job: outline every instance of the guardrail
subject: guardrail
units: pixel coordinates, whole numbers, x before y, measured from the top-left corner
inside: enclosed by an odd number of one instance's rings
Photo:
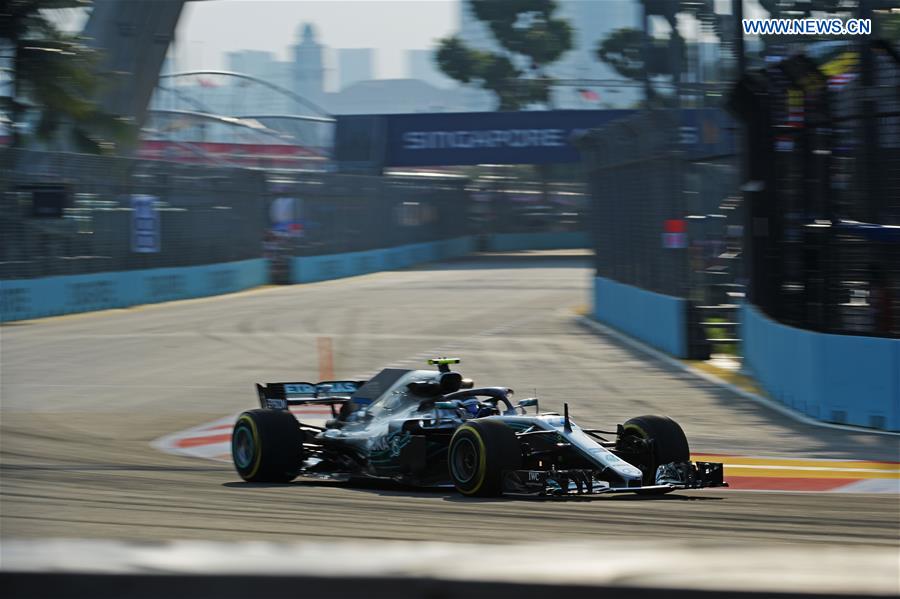
[[[772,398],[802,413],[822,421],[900,432],[900,339],[819,333],[787,326],[769,318],[754,306],[745,303],[742,308],[741,335],[744,342],[745,364]]]
[[[546,250],[561,249],[576,249],[592,247],[592,242],[587,232],[581,231],[571,232],[535,232],[513,233],[495,233],[487,236],[486,249],[490,251]]]
[[[0,322],[22,320],[73,313],[84,312],[230,293],[265,284],[268,280],[267,260],[259,258],[233,262],[206,265],[72,275],[0,281]]]
[[[470,236],[432,242],[405,245],[390,248],[324,255],[297,257],[291,259],[290,282],[295,283],[307,283],[342,278],[412,266],[418,264],[462,256],[473,252],[474,242]]]
[[[270,283],[269,262],[263,258],[235,262],[197,266],[178,267],[7,280],[0,281],[0,322],[13,321],[185,299],[230,293]],[[293,257],[289,259],[291,283],[308,283],[355,276],[464,256],[474,252],[476,243],[472,235],[449,239],[371,250],[322,255]],[[560,240],[578,246],[580,234],[572,233],[565,237],[545,237],[540,234],[516,234],[515,245],[527,249],[544,249]]]
[[[13,321],[99,310],[230,293],[269,283],[268,260],[260,258],[237,262],[199,266],[166,268],[0,281],[0,322]],[[290,283],[307,283],[355,276],[467,255],[473,251],[475,241],[467,236],[452,239],[373,250],[316,256],[294,257],[290,263]]]
[[[599,321],[615,328],[673,356],[683,358],[688,356],[687,320],[688,300],[649,291],[602,277],[596,277],[594,293],[594,317]]]

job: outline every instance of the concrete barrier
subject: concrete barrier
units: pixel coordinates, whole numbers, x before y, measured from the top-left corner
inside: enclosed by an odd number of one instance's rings
[[[487,251],[545,250],[554,249],[578,249],[591,247],[591,241],[587,232],[537,232],[533,233],[510,233],[492,234],[487,236]]]
[[[137,542],[67,539],[0,539],[0,580],[6,597],[185,597],[219,599],[251,597],[326,597],[488,599],[507,597],[526,599],[559,596],[602,597],[606,599],[705,598],[793,597],[890,596],[897,594],[895,547],[859,546],[850,551],[837,545],[799,547],[742,543],[706,545],[687,541],[618,539],[615,543],[574,539],[505,545],[377,540],[327,540],[286,543],[190,541]],[[496,560],[472,560],[473,555],[502,551],[503,567],[497,567]]]
[[[470,236],[438,241],[406,245],[389,248],[356,252],[291,258],[291,283],[308,283],[342,278],[412,266],[418,264],[467,255],[474,250],[474,242]]]
[[[596,277],[595,282],[594,307],[594,316],[597,320],[623,332],[673,356],[683,358],[688,356],[687,331],[687,303],[684,299],[652,292],[601,277]]]
[[[0,281],[0,322],[12,321],[130,306],[229,293],[269,283],[268,262],[261,258],[236,262],[207,265],[98,273]],[[475,251],[475,241],[471,236],[357,252],[292,258],[290,282],[307,283],[342,278],[400,268],[467,255]],[[587,247],[587,235],[582,233],[529,233],[492,236],[492,249],[496,251],[574,247]]]
[[[75,313],[215,295],[234,292],[268,283],[268,266],[265,258],[207,265],[57,276],[44,278],[0,281],[0,322],[12,321]]]
[[[900,432],[900,340],[860,336],[825,334],[787,326],[770,319],[754,306],[746,304],[742,307],[741,332],[744,346],[745,364],[772,398],[804,414],[822,421],[855,425]]]

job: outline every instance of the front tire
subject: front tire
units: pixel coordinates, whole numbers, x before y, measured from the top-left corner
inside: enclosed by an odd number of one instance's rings
[[[642,457],[633,464],[643,471],[643,485],[654,485],[656,481],[656,471],[658,466],[674,462],[686,462],[690,460],[690,452],[688,442],[682,429],[675,421],[667,417],[652,415],[646,415],[633,418],[624,423],[623,427],[624,435],[634,437],[646,443],[647,451],[642,452]]]
[[[232,457],[235,468],[242,479],[249,482],[287,483],[296,477],[303,460],[303,433],[293,415],[285,411],[262,409],[254,409],[242,413],[237,420],[232,433]]]
[[[457,491],[466,496],[493,497],[502,495],[502,479],[504,471],[520,469],[522,464],[521,447],[514,431],[498,420],[485,419],[470,421],[456,429],[449,446],[448,455],[448,466],[451,478]]]

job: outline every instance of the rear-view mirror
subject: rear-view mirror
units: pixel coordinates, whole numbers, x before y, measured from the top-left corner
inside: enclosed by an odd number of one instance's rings
[[[538,398],[526,398],[519,401],[516,407],[522,410],[523,415],[527,411],[524,409],[531,406],[535,406],[537,412],[539,411],[538,402]]]

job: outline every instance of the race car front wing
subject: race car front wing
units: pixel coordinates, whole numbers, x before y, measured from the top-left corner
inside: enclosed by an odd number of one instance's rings
[[[710,462],[674,462],[657,467],[654,485],[637,485],[625,487],[612,487],[609,482],[602,480],[602,472],[590,469],[512,470],[505,473],[503,483],[503,493],[510,496],[541,497],[658,491],[720,487],[729,486],[724,480],[723,464]]]

